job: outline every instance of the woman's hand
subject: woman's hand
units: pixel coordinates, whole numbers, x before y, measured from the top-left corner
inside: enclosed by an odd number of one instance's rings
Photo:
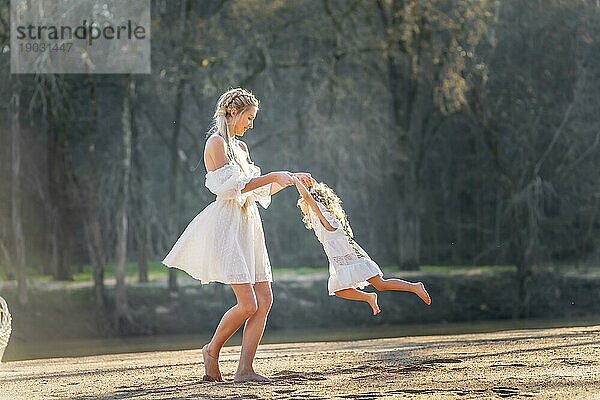
[[[286,171],[280,171],[278,172],[273,172],[275,182],[284,188],[289,186],[294,185],[294,177],[290,172]]]
[[[294,184],[297,188],[301,183],[301,181],[300,180],[296,174],[292,174]]]

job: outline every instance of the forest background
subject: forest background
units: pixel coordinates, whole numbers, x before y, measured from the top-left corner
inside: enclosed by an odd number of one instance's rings
[[[116,270],[117,314],[126,312],[126,264],[134,264],[138,282],[148,281],[148,271],[163,258],[188,222],[215,197],[204,187],[203,145],[217,98],[230,87],[247,87],[260,99],[261,107],[253,130],[244,135],[254,161],[264,170],[308,171],[340,193],[358,242],[381,264],[412,270],[425,265],[507,265],[514,269],[519,303],[525,303],[535,266],[595,268],[600,258],[600,123],[598,100],[600,96],[600,3],[596,0],[437,0],[152,1],[152,73],[148,75],[19,75],[10,73],[9,1],[0,1],[0,280],[17,281],[20,304],[27,304],[31,281],[42,276],[65,282],[86,271],[93,281],[93,299],[99,307],[106,303],[106,270]],[[297,194],[292,187],[276,197],[268,210],[261,210],[272,265],[291,268],[324,266],[324,255],[314,236],[305,230],[296,204]],[[177,274],[172,270],[167,281],[170,292],[178,291]]]

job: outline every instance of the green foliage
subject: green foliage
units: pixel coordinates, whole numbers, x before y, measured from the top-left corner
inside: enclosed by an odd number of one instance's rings
[[[152,75],[135,77],[136,90],[133,102],[132,160],[126,270],[128,281],[137,279],[135,259],[142,253],[150,260],[161,259],[190,220],[215,198],[203,187],[202,142],[217,97],[230,86],[246,86],[262,101],[255,128],[244,136],[253,160],[266,172],[276,170],[309,171],[340,194],[358,243],[380,264],[442,271],[446,264],[497,270],[516,264],[524,274],[535,265],[598,262],[599,248],[598,176],[600,139],[596,105],[600,90],[600,68],[597,63],[600,10],[595,2],[580,0],[495,1],[491,0],[273,1],[189,2],[185,11],[179,1],[153,2]],[[105,279],[114,279],[117,202],[121,185],[122,115],[128,77],[105,75],[20,76],[23,187],[21,199],[28,275],[38,281],[47,273],[89,282],[92,263],[105,267]],[[274,269],[275,274],[307,274],[325,270],[326,259],[312,232],[304,230],[295,203],[297,196],[292,187],[276,196],[268,210],[261,210],[271,263],[288,267]],[[0,277],[6,279],[14,246],[11,189],[10,95],[14,89],[9,71],[9,53],[2,53],[0,121]],[[0,45],[8,44],[8,0],[0,3]],[[149,280],[164,279],[168,270],[155,261],[149,265]]]
[[[159,262],[150,262],[148,265],[148,277],[149,281],[157,280],[166,277],[169,269]],[[82,267],[82,272],[76,273],[73,276],[74,281],[92,281],[92,266],[88,264]],[[125,277],[132,279],[136,279],[138,276],[138,266],[134,263],[129,262],[125,264]],[[112,262],[105,266],[104,273],[105,279],[114,279],[116,275],[115,272],[115,266]],[[186,276],[185,272],[181,271],[177,271],[180,276]]]
[[[421,265],[419,268],[420,271],[425,272],[447,272],[445,273],[454,272],[463,272],[467,271],[474,272],[486,272],[490,271],[505,272],[515,272],[516,270],[515,265],[451,265],[447,266],[443,265]]]

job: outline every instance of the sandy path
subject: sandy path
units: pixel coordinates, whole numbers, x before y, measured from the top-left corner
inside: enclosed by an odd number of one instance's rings
[[[525,398],[548,399],[600,399],[600,326],[513,331],[479,334],[413,337],[348,342],[265,345],[259,349],[256,365],[258,371],[265,373],[274,379],[270,384],[236,384],[231,381],[239,349],[235,347],[225,348],[222,354],[222,370],[227,382],[218,384],[201,381],[200,350],[146,353],[9,362],[0,365],[0,399],[160,399],[259,399],[263,398],[286,399],[370,399],[393,398],[446,399]]]

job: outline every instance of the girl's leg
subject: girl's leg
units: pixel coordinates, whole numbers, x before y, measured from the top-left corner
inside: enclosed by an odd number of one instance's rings
[[[334,292],[336,296],[341,298],[351,300],[362,301],[366,302],[372,307],[373,315],[377,315],[380,311],[379,307],[377,303],[377,294],[364,292],[356,289],[350,288],[352,289],[345,289]]]
[[[204,346],[202,350],[204,362],[205,372],[204,380],[217,381],[223,381],[219,368],[218,360],[220,351],[225,343],[239,328],[246,320],[256,313],[258,307],[257,302],[252,285],[248,284],[232,284],[231,287],[237,299],[237,304],[232,307],[225,313],[220,321],[210,342]]]
[[[390,290],[411,292],[419,296],[424,303],[431,304],[431,299],[422,282],[418,282],[414,283],[395,278],[387,279],[383,279],[379,274],[367,280],[377,291],[386,291]]]
[[[270,282],[257,282],[254,286],[254,292],[256,296],[258,307],[257,311],[246,321],[243,332],[241,355],[237,371],[234,378],[235,382],[250,381],[269,381],[268,378],[254,372],[253,366],[253,362],[256,352],[264,331],[268,314],[272,305],[273,299]]]

